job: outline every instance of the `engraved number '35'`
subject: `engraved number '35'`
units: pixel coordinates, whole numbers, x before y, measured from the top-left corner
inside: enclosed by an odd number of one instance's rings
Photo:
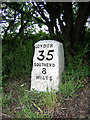
[[[52,52],[54,52],[54,50],[49,50],[47,54],[46,60],[52,60],[53,59],[53,55]],[[44,60],[45,56],[44,55],[44,50],[40,50],[39,53],[40,53],[39,57],[36,58],[41,61]]]

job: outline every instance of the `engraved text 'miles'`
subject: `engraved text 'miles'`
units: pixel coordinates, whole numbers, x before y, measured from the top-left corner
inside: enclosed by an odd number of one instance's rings
[[[50,92],[51,90],[51,88],[57,90],[61,80],[61,75],[64,69],[64,56],[63,47],[62,43],[56,42],[58,41],[50,40],[44,40],[37,42],[35,45],[35,51],[33,59],[33,67],[31,77],[31,91],[34,87],[35,90],[40,91],[47,91],[47,86]]]

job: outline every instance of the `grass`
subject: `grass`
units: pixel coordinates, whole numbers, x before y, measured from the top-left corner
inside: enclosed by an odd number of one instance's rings
[[[54,92],[53,91],[49,93],[50,92],[41,92],[39,93],[35,91],[28,92],[30,91],[25,91],[24,94],[23,98],[19,98],[20,105],[22,106],[22,110],[20,114],[18,115],[21,116],[19,115],[23,116],[23,112],[25,116],[23,117],[28,118],[45,118],[43,117],[47,118],[51,117],[51,118],[53,117],[52,113],[54,110],[56,103],[54,102],[56,102],[54,97],[55,96],[56,98],[56,94],[54,94]],[[51,95],[55,95],[54,96],[53,96]]]
[[[83,86],[84,81],[85,83],[85,77],[86,79],[88,68],[87,70],[87,65],[85,66],[84,64],[80,63],[81,64],[77,64],[77,68],[75,69],[70,70],[72,71],[67,70],[63,73],[62,78],[62,83],[60,84],[58,94],[53,90],[51,88],[51,92],[50,93],[47,88],[47,91],[48,92],[38,92],[34,90],[32,91],[28,91],[28,87],[27,86],[28,82],[26,83],[23,81],[22,76],[19,78],[15,77],[14,79],[18,79],[16,80],[12,80],[14,81],[10,83],[9,81],[5,84],[3,85],[8,89],[12,89],[6,94],[4,93],[4,89],[3,91],[2,100],[3,98],[2,106],[7,109],[8,113],[9,114],[13,116],[15,111],[16,115],[16,117],[23,118],[53,118],[53,113],[56,109],[57,108],[61,105],[66,98],[74,97],[77,94],[75,93],[78,89],[78,92]],[[12,109],[16,110],[13,112],[9,112],[11,111],[10,104],[12,105],[17,104],[17,103],[19,104],[14,106],[17,107]],[[59,94],[60,98],[58,100],[58,96]],[[9,86],[10,88],[7,87]],[[17,99],[15,98],[18,97]],[[6,75],[5,77],[7,77]]]
[[[83,52],[84,54],[80,54],[74,57],[74,61],[70,56],[68,58],[70,62],[68,65],[67,67],[66,65],[65,71],[62,76],[62,82],[59,87],[59,91],[56,93],[52,88],[50,93],[47,88],[47,92],[38,92],[34,90],[33,91],[29,91],[28,86],[29,81],[30,83],[30,77],[32,65],[33,48],[33,44],[32,41],[27,42],[24,44],[23,45],[22,40],[20,44],[16,49],[15,52],[10,51],[9,54],[6,51],[7,47],[5,46],[4,45],[3,54],[4,54],[3,59],[3,65],[2,67],[3,71],[3,75],[2,77],[3,81],[2,100],[3,101],[2,104],[4,112],[8,111],[8,114],[12,116],[12,117],[21,118],[53,118],[53,113],[63,102],[66,98],[74,97],[76,94],[77,96],[76,91],[79,91],[83,86],[87,76],[89,75],[88,70],[88,66],[86,62],[83,62],[83,55],[84,57],[85,52]],[[6,84],[5,81],[5,80],[7,80]],[[84,51],[87,49],[85,47],[85,49]],[[10,80],[11,78],[11,82]],[[5,92],[6,90],[6,94]],[[59,99],[58,97],[59,95]]]
[[[24,82],[23,84],[23,79],[18,79],[15,83],[13,80],[13,84],[10,84],[10,82],[8,82],[9,85],[6,84],[5,86],[11,86],[10,88],[12,91],[8,94],[3,94],[3,107],[7,107],[5,108],[8,109],[8,112],[12,117],[15,111],[16,115],[16,117],[19,118],[49,118],[53,118],[53,113],[56,108],[60,107],[60,106],[66,98],[72,97],[77,94],[73,94],[78,90],[79,90],[83,87],[83,83],[85,80],[86,75],[85,74],[84,72],[86,70],[86,67],[85,70],[83,69],[82,68],[82,73],[79,69],[80,72],[78,72],[77,68],[75,72],[72,68],[72,70],[71,72],[67,72],[67,71],[63,73],[62,79],[62,83],[60,84],[58,94],[53,90],[51,88],[51,92],[50,93],[47,88],[47,91],[48,92],[38,92],[34,90],[32,91],[28,91],[27,84],[26,87]],[[12,109],[14,109],[13,112],[10,112],[10,104],[15,105],[13,104],[18,103],[18,107],[17,105],[14,107],[17,107]],[[59,94],[60,98],[58,100],[58,96]],[[15,94],[17,94],[17,100]],[[19,85],[18,83],[19,81]],[[23,85],[24,83],[24,87]],[[4,91],[2,92],[4,93]]]
[[[47,88],[47,92],[41,92],[39,93],[35,91],[27,92],[24,93],[24,96],[21,100],[20,98],[20,102],[22,106],[25,105],[23,108],[23,112],[25,113],[25,117],[34,118],[40,118],[44,117],[53,118],[53,113],[56,108],[59,107],[66,98],[72,97],[78,95],[75,93],[78,89],[78,92],[83,86],[84,81],[85,83],[85,77],[86,79],[88,68],[87,70],[87,65],[82,65],[82,63],[80,62],[75,71],[73,68],[70,72],[68,71],[67,71],[63,73],[62,82],[59,87],[59,91],[58,92],[59,96],[61,96],[61,97],[58,102],[57,95],[54,90],[53,91],[52,88],[50,93]],[[34,112],[34,113],[32,112],[33,110]]]
[[[26,44],[22,44],[22,41],[21,43],[13,52],[12,50],[8,53],[6,52],[7,48],[7,46],[3,46],[3,55],[4,53],[2,64],[3,64],[2,68],[3,72],[3,77],[8,77],[8,73],[10,78],[12,76],[17,76],[21,74],[23,74],[29,76],[30,76],[30,72],[32,68],[32,64],[33,50],[32,40],[31,40],[27,43],[26,41]]]

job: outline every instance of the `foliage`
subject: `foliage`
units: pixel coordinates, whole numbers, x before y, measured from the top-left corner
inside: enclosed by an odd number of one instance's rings
[[[20,98],[19,101],[20,99],[20,103],[22,107],[22,110],[24,113],[25,118],[39,118],[41,116],[36,113],[32,112],[31,108],[31,104],[29,104],[29,97],[28,99],[29,95],[28,93],[25,93],[25,95],[23,99]]]
[[[7,53],[6,52],[3,58],[3,74],[7,74],[10,73],[11,75],[15,74],[13,75],[17,75],[21,73],[21,75],[24,71],[26,75],[27,74],[30,75],[30,72],[32,65],[31,63],[33,54],[33,49],[32,40],[29,40],[31,41],[25,44],[27,45],[22,45],[22,42],[19,47],[18,45],[18,48],[14,51],[10,51],[9,54]],[[19,72],[18,70],[19,68]]]
[[[87,46],[86,46],[81,54],[79,52],[79,55],[75,56],[74,55],[74,60],[70,60],[70,56],[69,58],[70,62],[66,68],[65,72],[63,73],[62,82],[60,85],[59,90],[60,88],[60,95],[61,93],[64,97],[68,97],[73,96],[73,95],[77,90],[79,91],[83,86],[86,80],[86,77],[89,76],[90,73],[89,72],[88,63],[85,61],[83,61],[83,58],[85,58],[85,53],[87,50]]]
[[[84,26],[87,21],[87,19],[89,16],[89,8],[90,4],[89,3],[71,2],[67,4],[68,3],[62,2],[40,2],[31,2],[33,3],[25,2],[20,2],[22,3],[16,2],[3,2],[2,5],[2,12],[3,22],[7,24],[5,27],[5,24],[2,32],[2,34],[4,30],[3,38],[3,42],[4,44],[11,39],[7,39],[7,36],[10,34],[13,38],[13,40],[14,40],[22,34],[30,32],[33,33],[34,30],[35,32],[34,25],[37,24],[38,24],[38,26],[42,27],[42,25],[47,25],[51,38],[53,39],[57,38],[57,40],[63,43],[65,43],[64,44],[66,48],[72,48],[76,53],[77,51],[77,47],[76,47],[80,41],[84,41],[80,39],[82,39],[82,37],[85,37],[85,26]],[[66,42],[69,43],[67,47]],[[72,50],[66,49],[70,52]],[[65,39],[62,39],[62,35],[63,37]],[[14,41],[12,41],[13,42],[14,44]],[[19,32],[16,32],[17,31]],[[76,44],[73,44],[74,43]],[[72,52],[73,54],[73,51]]]
[[[72,66],[71,64],[71,67],[69,63],[68,67],[67,65],[65,71],[63,74],[62,78],[62,82],[59,87],[59,91],[57,92],[51,89],[51,91],[50,93],[47,88],[47,91],[48,92],[38,92],[34,90],[31,91],[25,90],[26,89],[19,86],[18,87],[19,101],[20,107],[19,107],[21,111],[19,113],[17,110],[17,117],[22,118],[22,117],[27,118],[53,118],[53,113],[56,108],[60,107],[60,106],[64,101],[64,100],[68,98],[69,100],[69,97],[73,97],[77,95],[76,92],[79,92],[80,90],[83,86],[86,81],[86,77],[90,74],[88,72],[88,68],[87,64],[84,64],[81,57],[79,56],[75,56],[75,59],[73,64],[76,64]],[[7,106],[7,109],[10,102],[13,102],[12,97],[14,93],[11,93],[8,95],[3,96],[3,105],[4,107]],[[58,96],[60,96],[59,98],[58,100]],[[13,87],[12,89],[14,89]]]
[[[4,90],[2,88],[2,106],[4,107],[8,107],[8,103],[9,105],[12,101],[11,96],[12,95],[10,91],[10,94],[6,95],[5,93],[4,95]]]
[[[2,59],[3,59],[2,63],[3,79],[7,79],[9,77],[13,76],[17,76],[21,74],[25,74],[23,75],[28,76],[30,77],[32,68],[33,61],[32,58],[33,60],[34,48],[34,43],[35,43],[40,40],[42,39],[46,39],[47,36],[49,40],[49,37],[50,39],[49,35],[45,35],[47,34],[41,31],[38,33],[34,34],[26,33],[22,38],[22,36],[16,40],[19,42],[14,42],[13,46],[12,48],[11,41],[9,44],[3,45],[3,55]],[[11,40],[12,42],[12,38],[10,38]]]
[[[6,88],[7,84],[5,85],[4,81],[7,80],[9,84],[10,83],[9,79],[18,78],[19,74],[23,80],[23,75],[30,78],[33,63],[34,45],[34,44],[40,40],[51,39],[55,39],[62,42],[64,46],[65,54],[65,70],[62,76],[62,82],[59,87],[59,91],[57,92],[53,91],[52,89],[50,93],[47,88],[47,93],[41,92],[39,93],[34,90],[30,92],[31,91],[25,91],[26,88],[22,88],[16,84],[15,85],[14,87],[17,86],[18,94],[20,95],[18,101],[20,105],[20,112],[16,112],[21,119],[22,116],[26,118],[53,118],[53,112],[57,107],[61,105],[63,101],[67,98],[72,97],[75,95],[76,91],[79,91],[83,86],[86,81],[86,77],[89,76],[88,63],[89,44],[90,34],[89,29],[85,28],[81,29],[84,25],[86,21],[86,19],[88,15],[84,14],[84,10],[85,12],[87,8],[87,4],[85,2],[85,6],[84,8],[83,3],[73,3],[74,5],[72,8],[72,4],[58,3],[52,4],[54,3],[26,3],[28,2],[23,3],[19,3],[15,2],[17,3],[3,3],[3,6],[4,5],[2,9],[3,15],[2,14],[3,20],[7,25],[8,26],[3,25],[2,38],[3,45],[2,54],[2,76],[3,84]],[[3,107],[8,107],[10,103],[14,103],[12,97],[14,93],[10,92],[9,94],[5,94],[3,89],[2,99],[3,101],[2,103]],[[47,34],[41,30],[37,33],[35,27],[33,26],[37,23],[40,28],[43,24],[47,24],[47,25],[49,29],[49,33]],[[86,15],[81,19],[84,20],[80,27],[80,28],[77,32],[77,28],[79,28],[80,23],[76,22],[82,17],[77,18],[81,15]],[[78,32],[82,32],[81,39],[74,39],[74,32],[76,36]],[[60,29],[61,27],[61,33],[59,30],[57,33],[56,20],[57,16],[58,17],[59,24]],[[73,12],[73,18],[68,20],[68,16],[70,19],[70,14],[72,14]],[[61,96],[58,101],[58,94]],[[74,48],[73,50],[72,43],[74,43]],[[53,33],[53,28],[55,28],[55,32]],[[53,9],[52,11],[52,7],[56,9],[56,11]],[[71,9],[71,13],[67,11]],[[62,23],[66,22],[66,26]],[[19,84],[21,81],[21,79],[19,79]],[[47,16],[44,16],[46,12]],[[85,29],[85,35],[83,34]],[[70,8],[66,10],[66,8]],[[61,17],[62,15],[62,19],[61,21]],[[51,19],[54,17],[55,19]],[[1,55],[1,51],[0,49],[0,53]],[[12,89],[14,89],[13,87],[12,85]],[[52,36],[51,34],[53,34],[53,37]],[[60,16],[57,15],[59,15],[60,12]],[[82,12],[80,11],[83,10]],[[41,14],[38,13],[40,12]],[[72,38],[69,37],[71,36]]]
[[[56,94],[54,94],[54,91],[51,91],[49,94],[48,90],[45,94],[45,92],[42,92],[38,93],[38,92],[34,90],[30,92],[26,91],[24,93],[24,97],[22,99],[20,98],[19,97],[20,103],[23,107],[22,111],[26,114],[24,114],[25,116],[25,118],[52,118],[53,116],[52,111],[54,111],[56,104]],[[48,109],[48,112],[45,111]]]
[[[29,98],[30,101],[33,101],[30,103],[33,103],[34,102],[37,109],[41,111],[41,113],[39,114],[45,115],[45,118],[48,114],[48,118],[49,117],[53,118],[53,111],[59,106],[63,103],[66,98],[72,97],[78,95],[75,93],[78,93],[81,89],[86,81],[86,77],[89,75],[88,72],[88,65],[83,63],[81,56],[75,56],[75,59],[73,64],[75,64],[74,66],[70,66],[70,63],[68,66],[64,73],[63,72],[62,82],[59,87],[59,89],[58,93],[52,90],[49,93],[48,88],[46,93],[42,92],[38,93],[37,91],[31,91],[30,96],[32,93],[31,99]],[[57,95],[61,96],[58,101],[58,97]],[[24,101],[27,100],[27,99],[24,99]],[[34,93],[34,97],[33,99],[33,95]],[[43,110],[42,112],[42,108],[44,108]],[[45,111],[46,109],[47,111],[47,112]],[[45,114],[42,114],[43,113]]]

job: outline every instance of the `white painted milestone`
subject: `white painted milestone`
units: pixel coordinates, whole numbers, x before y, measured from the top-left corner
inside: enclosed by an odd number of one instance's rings
[[[46,92],[48,87],[49,92],[52,89],[57,91],[60,84],[61,83],[62,73],[64,70],[64,55],[63,44],[54,40],[42,40],[36,43],[35,44],[35,50],[33,60],[33,66],[31,76],[31,90],[35,89],[35,90],[39,91],[43,91]]]

